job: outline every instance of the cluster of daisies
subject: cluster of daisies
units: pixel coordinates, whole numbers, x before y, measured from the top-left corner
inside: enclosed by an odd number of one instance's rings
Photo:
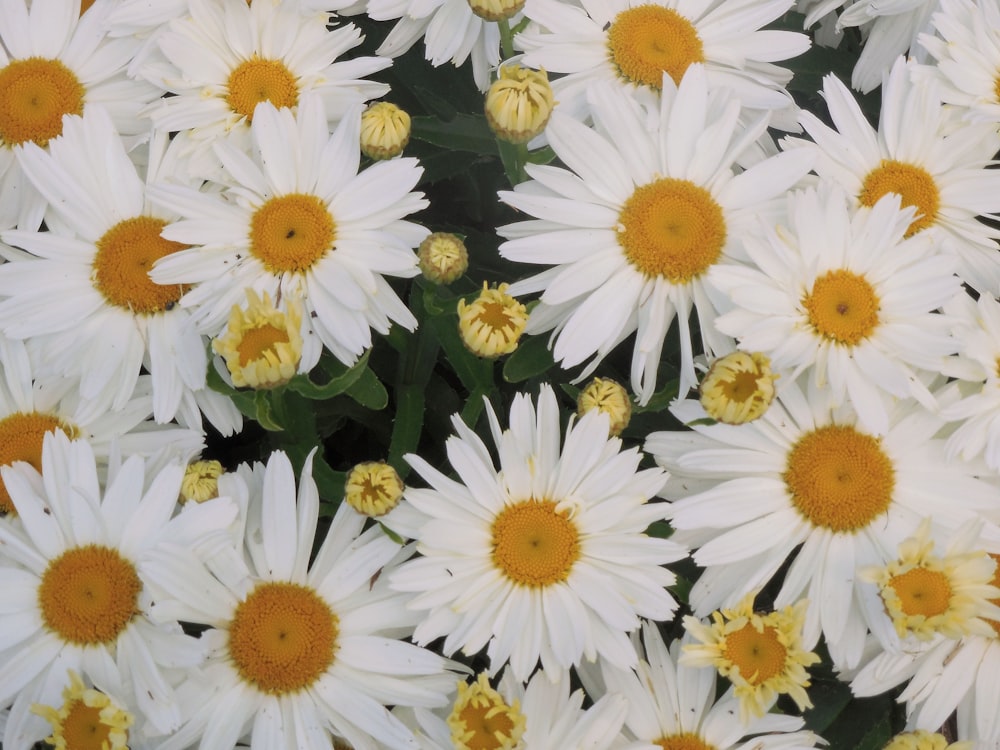
[[[1000,745],[1000,177],[1000,8],[989,0],[0,0],[0,662],[0,747],[27,750],[41,742],[62,750],[285,750],[790,750],[827,744],[806,726],[811,670],[824,660],[858,698],[896,692],[907,721],[890,750],[996,750]],[[420,160],[405,154],[411,122],[376,75],[417,44],[431,65],[468,69],[513,182],[495,200],[527,218],[497,227],[499,259],[524,272],[457,304],[459,337],[475,357],[507,356],[528,336],[544,336],[555,362],[540,386],[500,409],[487,399],[477,424],[453,416],[445,466],[408,453],[409,482],[379,456],[350,470],[343,498],[321,497],[312,473],[318,445],[297,472],[284,451],[231,467],[203,459],[208,429],[230,438],[244,428],[232,392],[266,393],[309,375],[323,358],[359,368],[382,335],[416,330],[406,279],[451,284],[470,269],[462,239],[413,220],[426,207]],[[824,112],[802,111],[788,91],[795,59],[815,44],[836,47],[847,33],[865,41],[851,80],[823,79]],[[652,410],[671,396],[661,422],[684,428],[622,437],[632,409]],[[375,55],[361,55],[360,14],[385,29]],[[632,349],[627,386],[605,378],[615,356]],[[855,94],[879,89],[878,123],[869,123]],[[573,416],[558,393],[586,380]]]

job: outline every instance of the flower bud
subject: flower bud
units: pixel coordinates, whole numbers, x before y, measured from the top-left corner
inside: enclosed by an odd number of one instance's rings
[[[360,139],[361,151],[370,158],[377,160],[389,159],[400,154],[409,141],[411,122],[410,116],[396,105],[386,102],[379,102],[370,106],[362,113]]]
[[[488,123],[498,138],[516,144],[525,143],[543,132],[555,104],[552,90],[544,70],[535,70],[513,64],[500,67],[498,80],[492,83],[486,97],[485,112]]]
[[[424,277],[433,282],[441,284],[449,284],[461,277],[466,271],[468,267],[468,252],[461,238],[454,234],[442,232],[436,232],[427,236],[420,245],[418,249],[419,267]]]

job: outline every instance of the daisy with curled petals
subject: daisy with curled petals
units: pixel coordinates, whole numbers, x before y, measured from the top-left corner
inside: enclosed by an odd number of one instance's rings
[[[942,100],[962,108],[966,117],[977,121],[1000,122],[1000,8],[995,3],[966,0],[938,0],[940,12],[933,13],[931,27],[936,34],[922,34],[919,40],[936,64],[921,69],[939,80]]]
[[[505,670],[496,689],[491,686],[486,673],[482,673],[471,683],[460,682],[453,704],[435,712],[419,709],[404,718],[413,728],[420,750],[511,750],[516,747],[534,750],[564,750],[568,748],[587,748],[591,750],[620,750],[645,749],[645,745],[624,742],[620,732],[627,710],[625,699],[619,695],[605,695],[583,710],[584,692],[581,688],[570,692],[570,681],[567,675],[554,679],[544,669],[536,672],[525,686],[515,680],[510,670]]]
[[[594,698],[604,693],[620,694],[629,708],[625,723],[627,736],[665,750],[735,750],[752,747],[756,750],[802,750],[816,747],[822,742],[817,735],[803,729],[804,721],[801,717],[775,714],[766,714],[741,722],[739,703],[731,689],[717,699],[716,670],[686,665],[681,657],[683,646],[694,643],[690,635],[673,641],[668,649],[655,625],[644,621],[642,628],[642,644],[636,643],[639,661],[633,669],[625,671],[603,663],[599,677],[600,687],[587,690]]]
[[[98,103],[108,108],[120,133],[128,135],[143,133],[149,125],[136,116],[142,107],[160,94],[160,90],[146,83],[128,79],[124,70],[139,44],[131,39],[108,39],[104,22],[115,0],[96,0],[82,17],[80,0],[4,0],[0,5],[0,229],[17,226],[28,231],[39,228],[46,203],[25,179],[14,153],[29,142],[43,148],[62,133],[63,115],[81,115],[91,104]]]
[[[277,3],[270,0],[189,0],[189,16],[172,22],[169,29],[157,38],[162,57],[151,56],[137,72],[176,95],[161,99],[149,108],[149,114],[158,130],[190,130],[189,136],[196,142],[207,142],[234,131],[243,144],[257,104],[267,100],[277,107],[296,108],[307,93],[319,97],[327,120],[335,124],[354,106],[388,93],[386,84],[363,80],[366,76],[388,67],[392,61],[378,57],[361,57],[337,62],[338,58],[362,42],[361,33],[352,23],[331,31],[327,29],[328,13],[304,14],[295,3]]]
[[[810,112],[802,112],[799,120],[814,142],[785,138],[784,146],[803,146],[817,152],[816,173],[839,183],[859,206],[873,207],[887,192],[899,194],[904,207],[912,206],[916,209],[905,235],[929,234],[941,252],[957,257],[957,276],[980,292],[995,293],[1000,287],[1000,255],[995,251],[1000,231],[977,219],[981,216],[992,219],[1000,209],[1000,172],[988,168],[1000,147],[1000,137],[994,123],[955,122],[951,108],[942,105],[937,82],[926,77],[912,78],[917,65],[897,57],[884,85],[878,130],[873,129],[848,89],[832,75],[825,77],[823,91],[834,127],[830,128]]]
[[[174,515],[184,467],[175,462],[152,474],[138,455],[115,464],[102,493],[93,452],[85,441],[71,441],[59,431],[44,438],[41,475],[25,463],[1,468],[0,472],[17,511],[18,523],[0,518],[0,572],[5,583],[0,592],[0,631],[5,635],[0,656],[0,705],[12,707],[2,744],[11,748],[27,747],[51,733],[49,723],[30,710],[34,704],[56,706],[68,671],[72,669],[106,693],[126,700],[145,734],[164,734],[177,729],[183,716],[173,686],[179,676],[174,669],[189,669],[202,662],[207,652],[203,641],[184,634],[176,620],[151,617],[152,598],[145,572],[157,549],[168,540],[178,560],[194,558],[194,548],[215,538],[228,539],[225,529],[237,516],[237,506],[227,498],[217,498]],[[172,560],[164,564],[177,574],[180,563]]]
[[[165,594],[157,599],[157,609],[191,622],[212,626],[201,637],[211,645],[210,659],[179,688],[187,720],[183,727],[157,746],[162,750],[178,750],[196,745],[203,750],[228,750],[249,733],[250,744],[275,750],[327,750],[337,741],[359,750],[415,748],[412,733],[384,707],[389,705],[431,708],[446,704],[456,681],[450,662],[431,652],[399,639],[410,634],[415,617],[405,608],[405,597],[388,590],[384,580],[393,567],[413,551],[390,539],[377,525],[362,532],[366,517],[344,504],[339,508],[314,559],[312,555],[319,508],[317,489],[311,477],[312,454],[307,459],[297,486],[290,461],[284,453],[275,452],[264,467],[240,471],[251,489],[240,555],[227,561],[218,559],[212,569],[189,557],[179,564],[173,551],[159,553],[150,577]]]
[[[150,275],[157,283],[193,285],[178,304],[192,311],[200,331],[215,337],[226,325],[233,305],[243,305],[248,287],[262,297],[266,294],[283,313],[290,298],[301,298],[304,308],[302,370],[310,369],[325,345],[340,361],[351,365],[371,343],[371,328],[386,334],[392,320],[412,331],[417,321],[383,276],[411,277],[419,273],[415,250],[429,231],[402,218],[427,206],[421,193],[410,192],[423,172],[414,158],[400,158],[377,163],[360,172],[360,106],[343,119],[331,137],[320,100],[312,96],[302,99],[296,113],[265,102],[258,105],[251,128],[252,157],[228,141],[214,145],[229,182],[220,192],[207,194],[190,187],[165,183],[149,187],[152,202],[184,217],[163,229],[164,239],[194,246],[159,259]]]
[[[690,600],[699,618],[718,608],[735,606],[747,594],[763,587],[795,553],[773,606],[782,608],[808,598],[803,635],[804,646],[811,649],[822,634],[838,670],[858,665],[869,626],[885,617],[882,599],[855,573],[859,567],[883,564],[890,553],[927,515],[935,518],[935,527],[953,527],[987,513],[996,516],[995,488],[978,477],[979,467],[947,460],[943,440],[935,438],[944,421],[912,400],[902,401],[889,413],[889,428],[881,438],[860,426],[858,416],[849,404],[832,402],[827,391],[802,391],[795,382],[786,383],[768,411],[759,420],[738,426],[698,424],[706,415],[697,400],[676,401],[670,411],[682,423],[692,425],[692,431],[651,433],[645,447],[672,476],[662,494],[672,501],[670,524],[677,530],[671,539],[697,548],[693,560],[706,569],[692,589]]]
[[[963,293],[951,257],[935,254],[929,236],[903,237],[913,217],[913,208],[901,212],[899,196],[889,193],[871,208],[851,212],[846,194],[836,185],[825,183],[819,189],[790,194],[788,201],[789,227],[762,224],[743,241],[754,266],[717,265],[708,272],[708,283],[731,301],[734,308],[715,320],[719,330],[738,339],[742,349],[764,352],[777,370],[791,370],[792,380],[804,372],[818,387],[829,387],[835,404],[851,398],[862,426],[879,435],[887,430],[891,400],[915,397],[931,409],[935,405],[930,393],[918,377],[924,370],[937,374],[958,343],[949,333],[949,320],[935,311]]]
[[[559,109],[581,119],[587,114],[586,90],[597,81],[611,81],[654,108],[666,74],[678,86],[690,64],[703,63],[709,88],[727,87],[748,110],[775,112],[773,125],[795,129],[795,105],[784,87],[792,77],[791,71],[772,64],[800,55],[809,48],[808,36],[791,31],[759,30],[791,9],[794,0],[724,0],[715,3],[702,0],[580,0],[579,4],[555,0],[531,0],[524,13],[534,23],[514,38],[517,46],[525,51],[522,64],[566,75],[553,79],[552,86]]]
[[[709,91],[705,67],[692,64],[678,87],[664,75],[663,94],[651,128],[645,112],[621,89],[595,85],[589,92],[595,130],[555,111],[546,131],[552,148],[569,169],[528,164],[526,170],[533,179],[499,195],[504,202],[538,219],[507,225],[497,231],[508,240],[499,247],[503,258],[553,267],[511,286],[509,292],[516,296],[542,291],[540,302],[528,320],[527,333],[553,331],[553,357],[568,369],[591,359],[580,378],[586,377],[618,343],[637,330],[630,381],[643,405],[655,392],[658,363],[667,331],[677,316],[681,344],[680,389],[683,394],[697,383],[688,320],[692,306],[697,309],[705,352],[729,350],[731,343],[714,330],[715,309],[703,285],[706,272],[717,263],[733,262],[741,253],[740,240],[761,214],[770,215],[781,205],[771,203],[807,173],[813,160],[800,151],[773,156],[738,174],[734,164],[765,129],[766,117],[745,131],[738,124],[740,104],[722,90]]]
[[[605,413],[593,410],[571,424],[560,449],[561,434],[558,405],[552,388],[543,386],[536,407],[525,393],[514,397],[508,429],[502,430],[494,411],[486,407],[500,462],[496,466],[484,442],[456,416],[452,419],[458,434],[447,440],[447,453],[460,481],[449,479],[418,456],[408,455],[407,460],[432,487],[426,489],[406,488],[404,502],[382,519],[387,526],[416,540],[422,557],[404,564],[390,577],[392,587],[410,594],[409,608],[425,613],[413,636],[419,644],[444,636],[443,652],[474,654],[485,646],[493,675],[509,661],[514,677],[524,682],[539,662],[554,680],[585,658],[591,661],[600,655],[623,668],[636,662],[627,633],[639,627],[639,617],[669,619],[677,605],[666,589],[676,578],[664,565],[684,557],[686,550],[672,541],[647,536],[645,530],[668,511],[661,504],[647,502],[662,486],[667,476],[658,469],[637,470],[642,455],[635,449],[621,452],[621,440],[609,436],[609,420]]]
[[[161,237],[161,232],[176,215],[152,207],[145,196],[146,185],[127,154],[106,110],[94,105],[83,118],[67,117],[60,137],[52,141],[47,151],[31,143],[22,148],[19,161],[29,179],[49,202],[48,232],[6,231],[0,237],[29,253],[4,253],[8,262],[0,267],[0,327],[7,336],[28,340],[37,371],[78,379],[86,411],[90,416],[121,409],[131,398],[144,365],[152,376],[154,417],[160,422],[170,422],[187,403],[188,411],[198,415],[197,401],[205,395],[206,352],[204,343],[188,312],[177,305],[185,289],[180,285],[158,285],[148,275],[156,260],[186,247]],[[156,179],[160,154],[153,146],[146,179]]]

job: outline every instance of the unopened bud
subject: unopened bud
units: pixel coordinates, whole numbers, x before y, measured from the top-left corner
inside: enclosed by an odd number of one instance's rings
[[[512,64],[500,68],[498,80],[492,83],[486,97],[485,112],[488,123],[498,138],[515,144],[526,143],[544,131],[555,104],[552,90],[544,70],[535,70]]]

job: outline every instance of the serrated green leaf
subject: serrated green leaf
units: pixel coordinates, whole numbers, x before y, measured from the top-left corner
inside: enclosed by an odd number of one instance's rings
[[[358,403],[369,409],[377,411],[384,409],[388,404],[388,392],[375,374],[370,369],[364,368],[359,378],[344,392]]]
[[[416,116],[411,119],[411,137],[423,141],[447,148],[452,151],[463,151],[494,156],[499,155],[496,139],[482,116],[459,113],[448,121],[428,116]]]
[[[503,367],[503,377],[507,382],[516,383],[544,374],[555,366],[555,362],[548,347],[548,336],[526,336],[521,339],[516,350],[506,360]]]
[[[348,367],[338,362],[334,363],[324,363],[323,370],[330,376],[326,383],[315,383],[308,374],[300,374],[293,377],[285,387],[311,400],[326,400],[346,392],[362,375],[366,368],[371,349],[368,349],[355,365]]]

